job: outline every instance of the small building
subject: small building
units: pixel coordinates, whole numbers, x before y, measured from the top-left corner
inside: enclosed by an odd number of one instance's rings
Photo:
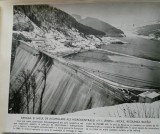
[[[151,92],[148,91],[144,92],[138,95],[139,97],[138,102],[144,103],[145,101],[146,95],[150,93]]]
[[[151,103],[160,99],[160,94],[156,92],[151,92],[147,91],[145,92],[144,92],[138,95],[139,97],[139,102],[144,103]]]

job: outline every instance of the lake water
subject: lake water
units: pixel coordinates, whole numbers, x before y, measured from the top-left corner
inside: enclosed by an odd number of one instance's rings
[[[160,60],[160,42],[134,36],[132,37],[128,37],[118,38],[123,41],[128,42],[127,44],[115,44],[103,45],[100,49],[109,50],[114,52],[118,52],[124,54],[135,56],[135,57],[121,55],[108,52],[100,51],[96,50],[70,55],[66,58],[67,61],[79,66],[88,71],[108,80],[119,83],[120,84],[134,87],[153,88],[159,88],[160,86],[160,63],[156,61]]]
[[[100,47],[103,49],[105,49],[113,51],[118,52],[125,54],[131,55],[139,57],[153,60],[158,61],[160,61],[160,41],[158,41],[147,39],[140,37],[132,35],[129,36],[120,38],[117,38],[121,40],[129,43],[125,44],[114,44],[104,45]]]

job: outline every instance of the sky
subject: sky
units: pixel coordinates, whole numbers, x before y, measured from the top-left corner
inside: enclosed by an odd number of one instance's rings
[[[136,26],[140,26],[142,25],[149,24],[155,21],[160,20],[160,3],[152,2],[154,3],[145,2],[147,3],[134,2],[136,3],[130,2],[131,3],[121,2],[109,2],[105,3],[101,3],[97,4],[98,3],[86,4],[75,4],[57,5],[53,5],[53,6],[58,8],[70,14],[70,15],[74,14],[78,14],[79,15],[83,18],[88,17],[92,17],[97,18],[106,22],[116,27],[120,28],[124,27],[128,27],[133,26],[133,23]]]

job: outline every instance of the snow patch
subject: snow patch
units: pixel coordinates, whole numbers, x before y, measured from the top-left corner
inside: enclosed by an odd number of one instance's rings
[[[109,106],[97,108],[95,108],[88,110],[81,111],[73,113],[68,114],[66,115],[77,116],[88,116],[105,117],[117,117],[138,118],[159,118],[160,116],[160,101],[155,101],[157,102],[149,103],[127,103],[113,106]]]

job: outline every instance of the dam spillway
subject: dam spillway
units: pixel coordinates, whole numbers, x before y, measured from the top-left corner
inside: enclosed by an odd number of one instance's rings
[[[43,96],[42,107],[42,114],[63,114],[75,112],[98,107],[111,106],[111,105],[120,104],[125,102],[124,95],[119,91],[118,91],[109,85],[104,81],[93,75],[82,70],[76,65],[68,64],[64,59],[60,60],[59,58],[49,55],[44,52],[38,51],[33,48],[29,46],[25,43],[20,41],[13,41],[13,43],[18,42],[18,44],[15,50],[15,54],[12,60],[13,60],[10,78],[10,88],[18,90],[23,90],[24,85],[24,81],[20,83],[18,78],[22,73],[24,71],[28,72],[28,78],[34,74],[35,74],[36,90],[36,99],[35,104],[34,113],[38,114],[40,101],[40,97],[45,84],[45,88]],[[23,107],[19,113],[26,113],[33,114],[33,102],[32,95],[30,95],[29,100],[29,111],[27,111],[26,99],[23,99],[24,101]],[[44,80],[44,72],[43,74],[44,66],[47,71],[46,76],[46,80]]]

